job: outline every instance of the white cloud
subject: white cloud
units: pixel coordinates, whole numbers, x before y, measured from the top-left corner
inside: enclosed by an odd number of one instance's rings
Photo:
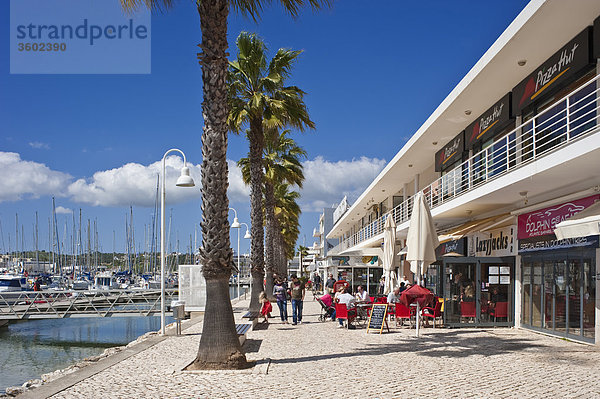
[[[70,175],[62,172],[52,170],[42,163],[22,160],[18,153],[6,152],[0,152],[0,170],[2,170],[2,177],[0,180],[0,202],[21,200],[25,198],[36,198],[47,195],[64,196],[65,189],[72,178]]]
[[[50,148],[49,144],[37,141],[33,141],[35,142],[29,142],[28,145],[35,149],[42,149],[49,150]]]
[[[96,206],[117,207],[138,206],[153,207],[156,195],[157,177],[161,169],[161,161],[145,165],[137,163],[129,163],[117,168],[95,172],[92,177],[75,180],[69,174],[52,170],[43,164],[31,161],[23,161],[18,153],[0,152],[0,167],[4,174],[0,182],[0,202],[54,195],[60,197],[69,196],[73,202]],[[329,161],[320,156],[304,162],[304,172],[306,179],[301,194],[300,203],[304,211],[318,211],[340,201],[345,194],[352,201],[357,198],[385,166],[386,160],[363,157],[346,161]],[[201,172],[199,164],[187,164],[196,184],[195,188],[182,188],[174,186],[183,163],[179,156],[170,156],[166,160],[167,186],[167,203],[172,204],[190,201],[200,201]],[[228,159],[229,177],[228,195],[231,203],[249,203],[250,188],[243,183],[241,171],[234,161]],[[58,206],[57,213],[72,213],[71,209]]]
[[[55,208],[55,212],[58,214],[72,214],[73,212],[73,210],[69,208],[61,207],[63,206],[59,206]]]
[[[101,206],[122,207],[130,205],[148,207],[154,206],[156,191],[157,177],[161,170],[161,160],[148,165],[144,165],[137,163],[129,163],[117,168],[96,172],[90,179],[79,179],[71,184],[67,190],[74,201],[95,206]],[[169,156],[166,160],[166,198],[168,203],[173,204],[195,200],[200,201],[201,173],[199,164],[187,164],[196,186],[192,188],[175,187],[175,183],[183,166],[181,157],[175,156]],[[243,183],[240,170],[233,161],[228,160],[229,170],[229,192],[230,201],[248,201],[249,189]]]
[[[351,202],[360,195],[386,165],[386,161],[382,159],[362,157],[348,161],[343,160],[334,162],[328,161],[320,156],[312,160],[304,162],[305,181],[301,193],[300,203],[304,211],[322,211],[322,207],[329,207],[338,202],[346,195]]]

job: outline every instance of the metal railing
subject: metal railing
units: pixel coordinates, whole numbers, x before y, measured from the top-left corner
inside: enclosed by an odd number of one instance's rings
[[[160,290],[100,290],[96,291],[31,291],[9,292],[0,294],[0,320],[42,319],[53,318],[84,317],[137,316],[147,316],[160,313]],[[168,308],[172,300],[177,299],[178,289],[167,289],[165,301]]]
[[[598,82],[599,74],[577,89],[552,104],[543,111],[526,120],[504,136],[436,180],[422,190],[431,209],[441,205],[488,182],[538,159],[583,137],[598,132],[600,122],[598,114]],[[413,195],[387,213],[363,227],[356,233],[344,239],[328,253],[334,255],[376,236],[382,234],[386,218],[391,215],[397,225],[409,221],[414,197]]]

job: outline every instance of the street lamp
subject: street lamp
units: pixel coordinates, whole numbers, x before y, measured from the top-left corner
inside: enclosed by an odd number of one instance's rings
[[[240,246],[240,231],[241,225],[238,220],[237,213],[237,211],[233,208],[229,208],[229,210],[233,210],[234,212],[234,221],[229,228],[233,228],[237,229],[237,284],[237,296],[239,299],[240,293],[240,256],[239,252]]]
[[[162,159],[161,210],[161,257],[160,261],[161,265],[161,335],[165,335],[165,272],[165,209],[166,187],[165,181],[166,179],[166,168],[165,161],[168,154],[172,152],[179,152],[183,158],[183,166],[181,169],[180,175],[176,182],[176,186],[183,187],[192,187],[195,185],[193,179],[191,178],[189,169],[186,165],[186,158],[184,153],[178,149],[169,149],[164,155]]]
[[[250,231],[248,224],[244,223],[241,223],[241,225],[245,225],[246,227],[246,232],[243,238],[246,239],[251,239],[251,235],[249,229]],[[239,276],[241,273],[241,269],[239,259],[239,253],[238,255],[238,294],[239,292]],[[238,252],[239,250],[239,241],[238,243]],[[238,230],[238,234],[239,236],[239,232]]]

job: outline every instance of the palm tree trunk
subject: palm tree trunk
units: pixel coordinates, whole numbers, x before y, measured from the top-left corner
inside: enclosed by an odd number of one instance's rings
[[[249,311],[259,311],[260,307],[259,298],[260,293],[263,289],[264,267],[264,243],[262,189],[264,175],[263,160],[264,137],[263,133],[262,118],[256,117],[250,120],[249,144],[250,143],[249,161],[250,165],[251,207],[251,259],[252,289]]]
[[[226,159],[227,145],[227,128],[226,121],[228,114],[227,91],[226,81],[228,64],[227,55],[227,19],[229,8],[229,0],[216,0],[212,1],[199,1],[197,5],[201,23],[202,37],[202,52],[197,55],[202,68],[203,86],[203,100],[202,107],[204,122],[202,141],[202,218],[203,246],[200,253],[207,290],[207,298],[202,333],[197,356],[190,369],[233,369],[248,367],[237,336],[229,292],[229,280],[234,264],[229,235],[228,210],[229,204],[227,195],[228,179],[228,168]]]
[[[280,221],[275,220],[277,225],[275,230],[276,234],[276,238],[274,241],[277,246],[277,268],[278,274],[287,275],[287,259],[285,251],[285,246],[284,239],[279,222]]]
[[[265,242],[266,248],[265,247],[266,267],[266,279],[265,292],[270,298],[272,295],[274,282],[273,281],[273,274],[276,270],[275,245],[275,238],[276,240],[275,231],[276,224],[274,210],[276,201],[274,194],[274,187],[269,181],[265,181],[265,204],[266,238]]]

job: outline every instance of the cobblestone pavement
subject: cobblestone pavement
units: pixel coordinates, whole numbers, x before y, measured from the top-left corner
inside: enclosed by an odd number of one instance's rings
[[[95,375],[52,397],[55,398],[189,398],[270,397],[326,398],[334,395],[346,398],[420,398],[600,398],[600,349],[522,330],[506,329],[423,329],[421,339],[414,338],[414,329],[392,327],[391,333],[367,335],[365,329],[350,330],[337,328],[337,322],[318,322],[319,305],[309,299],[305,303],[304,324],[294,326],[276,321],[249,333],[244,347],[250,360],[271,359],[267,374],[265,368],[242,371],[181,372],[194,359],[200,337],[201,322],[186,330],[184,336],[170,338]]]

